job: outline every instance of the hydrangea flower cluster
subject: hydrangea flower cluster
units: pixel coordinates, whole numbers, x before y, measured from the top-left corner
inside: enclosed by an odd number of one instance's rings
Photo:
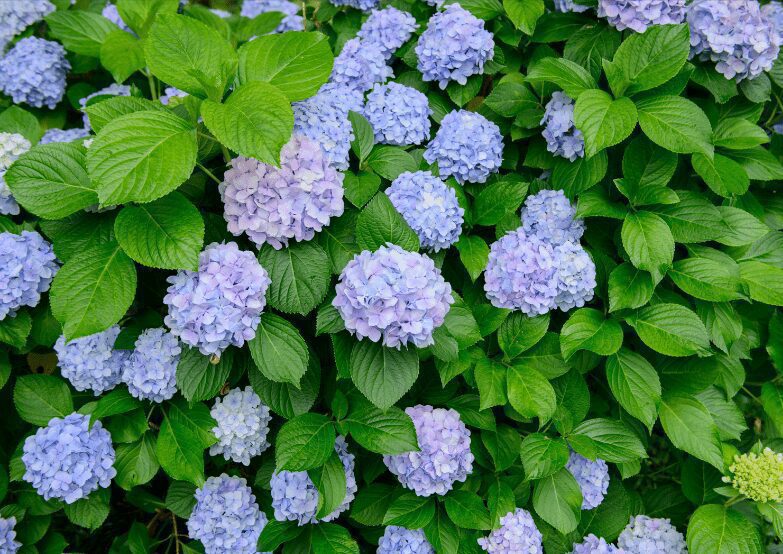
[[[574,126],[574,101],[563,92],[553,92],[551,100],[546,104],[544,116],[540,123],[545,127],[542,134],[547,143],[547,150],[557,156],[565,158],[572,162],[579,158],[584,156],[584,138],[582,132]]]
[[[425,255],[406,251],[396,245],[388,244],[374,252],[364,251],[354,257],[345,267],[340,275],[333,304],[340,314],[348,331],[359,339],[368,338],[374,342],[382,342],[385,346],[399,348],[411,343],[421,348],[434,344],[433,331],[442,324],[453,300],[450,283],[446,282],[432,260]]]
[[[209,477],[204,485],[195,491],[196,504],[187,522],[188,533],[191,538],[201,541],[205,548],[206,554],[256,554],[258,538],[269,520],[260,509],[252,492],[245,479],[222,474],[218,477]]]
[[[0,132],[0,214],[9,215],[18,215],[20,210],[18,204],[14,198],[10,189],[4,179],[4,174],[14,161],[31,148],[31,143],[24,137],[20,134],[14,133]]]
[[[403,486],[413,491],[419,496],[443,495],[452,489],[455,482],[464,482],[473,469],[474,457],[470,450],[470,432],[461,420],[459,413],[452,409],[435,408],[427,405],[417,405],[404,410],[412,419],[414,425],[420,450],[396,455],[385,455],[382,460],[391,473],[395,475]]]
[[[783,46],[783,3],[774,0],[764,5],[761,8],[765,18],[771,21],[773,26],[777,32],[780,45]]]
[[[34,23],[40,21],[47,15],[56,10],[55,7],[49,0],[31,0],[13,1],[0,1],[0,53],[5,49],[5,45],[18,34]]]
[[[304,30],[304,21],[300,13],[297,4],[288,0],[244,0],[241,7],[240,15],[244,17],[253,18],[263,13],[272,12],[280,12],[286,15],[275,30],[276,34],[288,31],[300,31]]]
[[[15,528],[16,522],[15,517],[4,518],[0,517],[0,551],[4,554],[14,554],[22,547],[21,543],[15,540],[16,536]]]
[[[163,300],[168,307],[168,313],[164,321],[174,335],[187,344],[198,348],[205,355],[219,355],[230,345],[241,347],[245,342],[254,338],[266,302],[265,293],[271,281],[266,271],[252,253],[240,250],[234,242],[224,244],[212,243],[200,254],[198,271],[182,270],[167,279],[170,284]]]
[[[132,34],[135,34],[130,28],[124,21],[120,15],[116,5],[110,2],[105,5],[102,11],[102,15],[107,19],[116,25],[122,30]]]
[[[59,268],[51,245],[36,232],[23,231],[19,235],[9,232],[0,232],[0,321],[16,315],[16,311],[23,306],[36,307],[40,301],[41,295],[48,290],[53,279]]]
[[[357,38],[353,38],[345,43],[339,55],[335,57],[333,69],[330,79],[331,83],[346,86],[362,92],[369,90],[376,83],[383,83],[394,75],[392,69],[387,63],[385,53],[380,46],[374,42],[367,42]]]
[[[716,70],[728,79],[742,80],[755,78],[763,72],[771,69],[779,53],[781,41],[772,19],[764,14],[757,0],[698,0],[689,5],[687,17],[691,33],[691,57],[697,56],[703,60],[710,60],[716,63]]]
[[[230,391],[222,398],[217,398],[210,413],[218,425],[211,430],[219,441],[210,447],[210,455],[222,455],[227,460],[232,460],[247,466],[250,462],[250,458],[258,455],[268,448],[270,444],[267,440],[271,418],[268,407],[262,403],[260,398],[250,386],[243,389],[237,388]]]
[[[765,448],[760,455],[753,452],[735,456],[734,463],[728,468],[732,475],[723,477],[724,482],[729,483],[743,495],[757,502],[783,502],[783,454],[775,452],[769,448]]]
[[[159,403],[172,398],[177,389],[176,382],[176,371],[182,349],[176,337],[162,328],[146,329],[138,338],[135,343],[135,349],[128,357],[124,364],[121,376],[121,380],[126,384],[131,395],[139,399],[148,400]]]
[[[79,104],[83,110],[88,104],[92,104],[90,101],[95,98],[107,96],[121,96],[126,97],[130,96],[131,92],[130,86],[114,83],[80,99]],[[90,130],[91,126],[86,112],[83,116],[83,120],[85,129]]]
[[[497,125],[478,113],[462,110],[454,110],[444,117],[434,139],[428,144],[424,153],[425,160],[430,164],[437,163],[441,177],[454,176],[459,183],[484,183],[490,174],[499,171],[502,161],[503,145],[501,133]]]
[[[251,158],[237,157],[231,161],[231,168],[225,172],[224,179],[219,188],[224,204],[224,216],[230,232],[238,236],[244,233],[258,246],[268,243],[277,250],[287,245],[290,239],[301,241],[310,240],[329,223],[331,218],[342,215],[344,208],[342,183],[344,175],[332,168],[318,143],[302,135],[294,135],[280,152],[280,167],[268,165]]]
[[[411,87],[392,82],[384,85],[376,84],[368,95],[363,114],[372,126],[377,144],[408,145],[420,144],[428,138],[430,133],[430,124],[429,117],[432,113],[426,95]]]
[[[115,350],[114,345],[120,333],[120,328],[117,324],[104,331],[91,335],[74,339],[67,342],[64,335],[60,336],[54,346],[62,376],[69,380],[75,389],[79,391],[92,390],[95,396],[112,389],[121,382],[123,367],[130,355],[129,351]]]
[[[0,61],[0,90],[12,98],[15,104],[24,103],[34,107],[54,109],[65,94],[66,76],[71,67],[66,57],[65,49],[59,43],[31,36],[17,42]]]
[[[426,538],[424,533],[421,529],[411,530],[397,526],[387,526],[379,540],[377,554],[435,554],[434,550]]]
[[[445,89],[450,80],[465,85],[469,76],[483,73],[485,63],[494,58],[494,43],[492,33],[485,30],[483,22],[456,3],[448,5],[443,11],[436,12],[430,19],[426,29],[421,35],[415,48],[418,59],[418,67],[424,81],[437,81],[441,89]]]
[[[631,516],[629,523],[619,536],[617,543],[619,548],[630,553],[682,554],[687,554],[687,547],[683,535],[671,524],[669,519],[653,518],[643,515]]]
[[[90,416],[74,413],[63,418],[52,418],[46,427],[38,429],[35,434],[26,438],[23,447],[22,461],[27,469],[22,478],[32,485],[41,496],[48,500],[54,498],[62,500],[69,504],[86,497],[95,490],[108,487],[116,474],[114,467],[115,452],[111,442],[111,436],[99,420],[90,425]]]
[[[608,466],[604,460],[598,459],[592,461],[572,451],[566,466],[569,472],[573,475],[581,490],[583,498],[582,507],[583,510],[589,510],[595,508],[600,505],[603,501],[608,488],[610,479]]]
[[[624,550],[606,542],[605,538],[600,538],[592,534],[587,535],[581,543],[575,543],[570,553],[571,554],[627,554]]]
[[[160,96],[159,101],[160,99],[161,104],[168,106],[174,98],[184,98],[188,96],[188,93],[174,87],[166,87],[164,90],[164,94]]]
[[[272,501],[272,505],[276,521],[297,521],[299,526],[322,521],[330,521],[337,518],[343,511],[347,510],[354,498],[357,488],[354,471],[354,455],[348,451],[347,444],[344,437],[338,436],[335,441],[335,450],[342,462],[346,478],[346,495],[340,505],[331,513],[320,519],[315,518],[318,508],[319,494],[314,484],[306,471],[294,472],[284,470],[273,474],[270,482]]]
[[[410,13],[399,10],[393,7],[388,7],[381,10],[373,10],[356,35],[364,43],[372,43],[377,45],[387,59],[409,39],[418,26],[415,19]]]
[[[557,11],[565,13],[566,12],[582,13],[590,9],[588,5],[578,4],[573,0],[554,0],[554,6]]]
[[[620,31],[630,29],[639,33],[643,33],[652,25],[678,24],[684,22],[686,15],[685,0],[599,0],[598,7],[598,16],[606,18],[609,24]]]
[[[89,130],[81,128],[72,128],[67,130],[55,128],[51,128],[46,131],[39,142],[39,144],[60,143],[67,143],[89,137]]]
[[[338,6],[346,6],[355,8],[364,11],[369,11],[377,7],[379,3],[379,0],[330,0],[333,5]]]
[[[479,538],[478,542],[482,549],[491,554],[506,554],[522,552],[529,554],[543,554],[543,538],[530,513],[524,509],[518,508],[508,513],[500,519],[501,527],[492,531],[486,538]]]
[[[419,237],[422,247],[436,251],[447,248],[456,242],[461,234],[464,211],[459,205],[455,191],[440,179],[428,171],[419,171],[415,172],[405,172],[399,175],[385,191],[394,206]]]
[[[527,197],[521,213],[522,226],[525,232],[530,235],[536,235],[541,239],[556,245],[569,241],[578,243],[585,231],[584,221],[576,218],[576,209],[561,190],[554,190],[545,189]]]
[[[576,307],[582,307],[593,298],[596,285],[596,270],[594,262],[586,251],[580,244],[568,241],[555,247],[555,255],[558,262],[557,283],[557,292],[554,302],[555,306],[562,311],[566,312]]]

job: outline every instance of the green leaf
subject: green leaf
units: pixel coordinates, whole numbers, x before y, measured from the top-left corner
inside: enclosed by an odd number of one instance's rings
[[[387,243],[393,243],[406,250],[415,251],[419,249],[419,241],[418,237],[395,208],[385,193],[377,193],[359,215],[356,225],[356,236],[358,245],[361,249],[374,251]]]
[[[74,409],[70,389],[63,379],[50,375],[22,375],[16,381],[13,392],[13,400],[15,408],[21,419],[34,425],[43,426],[47,425],[52,418],[58,417],[62,418],[72,413]]]
[[[454,104],[461,108],[476,97],[480,92],[483,82],[483,77],[480,75],[473,75],[467,78],[466,84],[462,85],[454,81],[449,82],[446,89],[447,94]]]
[[[765,224],[751,214],[740,208],[729,206],[719,206],[718,209],[721,215],[724,225],[725,232],[720,237],[716,238],[717,242],[730,246],[743,246],[754,242],[769,233],[771,229]]]
[[[115,28],[105,38],[100,48],[100,57],[101,63],[112,75],[117,83],[122,83],[134,73],[144,68],[146,64],[143,46],[143,42],[127,32]]]
[[[435,512],[435,504],[432,498],[418,496],[412,492],[405,492],[391,503],[383,519],[383,525],[392,525],[403,526],[409,529],[418,529],[423,527],[431,521]]]
[[[272,411],[288,419],[307,412],[313,405],[317,397],[320,383],[320,366],[317,356],[310,355],[308,361],[308,368],[298,387],[290,383],[281,383],[269,380],[253,365],[247,370],[250,384],[265,404],[269,406]]]
[[[709,504],[698,507],[691,517],[687,529],[687,543],[689,552],[693,554],[723,553],[740,554],[761,554],[764,550],[759,532],[755,525],[740,512],[718,504]]]
[[[130,394],[126,388],[116,388],[100,398],[91,414],[91,422],[94,422],[102,418],[126,413],[142,407],[141,402]]]
[[[172,424],[176,427],[182,427],[190,430],[200,445],[201,450],[216,443],[218,439],[214,435],[212,430],[216,426],[216,422],[212,417],[209,409],[204,403],[193,401],[187,402],[183,399],[177,397],[169,402],[168,407],[168,416]]]
[[[42,131],[38,120],[34,115],[15,105],[12,105],[0,113],[0,132],[16,133],[20,134],[33,144],[37,143],[41,137]]]
[[[359,548],[356,542],[345,528],[332,523],[322,523],[318,525],[311,526],[312,539],[311,546],[313,554],[359,554]]]
[[[735,150],[740,150],[751,149],[762,144],[769,142],[769,137],[763,129],[744,118],[736,117],[729,117],[719,121],[714,130],[714,138],[715,146]]]
[[[575,198],[601,181],[606,174],[608,166],[608,159],[606,152],[602,151],[590,158],[579,158],[572,163],[564,158],[556,158],[551,177],[551,182],[554,188],[562,189],[569,198]]]
[[[309,470],[308,474],[316,488],[318,493],[318,509],[315,517],[322,518],[332,513],[344,501],[346,494],[346,474],[341,459],[337,453],[333,448],[331,454],[323,465]]]
[[[521,459],[524,467],[526,477],[532,481],[551,476],[564,468],[569,458],[569,447],[562,438],[552,438],[540,433],[533,433],[526,436],[522,442],[520,450]]]
[[[763,303],[778,306],[783,306],[783,269],[764,262],[749,260],[740,263],[740,273],[742,281],[748,286],[750,298]]]
[[[60,10],[52,13],[44,17],[52,35],[69,51],[86,56],[96,57],[100,55],[101,46],[106,37],[117,28],[108,19],[98,14],[82,10],[74,10],[64,11]]]
[[[361,165],[371,152],[375,143],[375,138],[373,128],[367,119],[361,114],[351,110],[348,114],[348,118],[351,123],[355,137],[351,143],[351,149],[357,157]]]
[[[377,408],[359,396],[351,397],[349,414],[344,420],[353,439],[364,448],[373,452],[386,455],[395,455],[418,450],[418,442],[414,426],[410,417],[399,408],[391,407],[384,411]]]
[[[703,64],[697,64],[691,78],[692,81],[708,90],[713,96],[716,102],[720,104],[724,104],[738,95],[737,85],[735,81],[727,79],[713,67]]]
[[[569,60],[562,58],[547,57],[535,62],[529,69],[526,80],[533,83],[548,82],[556,85],[572,98],[576,99],[585,91],[597,88],[597,84],[591,75],[581,66]]]
[[[630,190],[629,200],[636,205],[645,204],[646,189],[664,187],[669,183],[677,168],[678,159],[677,155],[653,144],[644,135],[639,135],[630,142],[624,153],[622,161],[624,194]]]
[[[674,446],[716,467],[719,471],[723,471],[724,466],[720,439],[717,428],[712,417],[706,407],[699,401],[691,397],[673,395],[664,397],[661,401],[659,415],[664,431]]]
[[[652,349],[667,356],[682,357],[696,354],[701,356],[710,354],[709,345],[709,338],[705,326],[696,314],[687,308],[678,304],[668,303],[661,303],[641,309],[635,314],[628,317],[627,321],[636,331],[642,341]]]
[[[257,548],[260,551],[270,551],[275,550],[281,545],[292,541],[301,535],[305,528],[298,526],[297,522],[289,521],[278,521],[272,518],[264,527],[259,537]]]
[[[661,397],[661,386],[658,374],[650,363],[641,355],[626,348],[621,348],[618,352],[608,357],[606,361],[606,378],[612,393],[622,407],[629,413],[641,421],[650,431],[657,418],[658,408]]]
[[[498,342],[501,349],[510,360],[534,346],[545,334],[548,328],[550,320],[549,314],[539,315],[534,317],[530,317],[519,312],[513,312],[501,325],[498,332]]]
[[[555,411],[556,405],[556,399],[554,390],[548,380],[537,370],[527,366],[513,366],[508,368],[507,380],[508,394],[508,401],[516,411],[525,417],[538,417],[542,424],[551,418]]]
[[[517,176],[511,175],[483,187],[476,198],[474,206],[474,220],[475,224],[490,226],[495,225],[506,215],[518,209],[527,193],[529,184]]]
[[[740,281],[736,272],[737,266],[733,263],[733,268],[716,259],[701,257],[695,257],[677,260],[668,274],[678,287],[691,296],[702,300],[714,302],[725,302],[739,299],[743,297],[740,287]]]
[[[701,153],[709,157],[713,155],[712,136],[712,128],[709,120],[702,110],[696,104],[684,98],[675,96],[657,96],[636,101],[640,125],[643,131],[653,142],[666,149],[676,153]]]
[[[249,349],[254,362],[262,374],[267,378],[275,382],[290,383],[298,387],[301,379],[308,367],[308,351],[306,343],[295,327],[283,318],[271,313],[263,313],[257,330],[255,338],[249,341]]]
[[[334,451],[334,445],[336,436],[333,424],[322,414],[308,413],[292,418],[281,427],[276,440],[275,450],[276,470],[303,471],[315,468],[324,465]]]
[[[483,357],[479,359],[474,368],[474,376],[479,393],[480,401],[480,409],[483,410],[495,406],[504,405],[507,401],[507,375],[508,371],[504,365],[483,355]]]
[[[629,462],[647,457],[644,446],[638,437],[628,425],[621,421],[602,418],[597,418],[585,421],[578,425],[569,437],[569,441],[573,449],[585,456],[592,459],[597,457],[611,463],[620,463]]]
[[[204,465],[203,454],[204,446],[196,432],[177,419],[173,419],[166,413],[160,427],[156,449],[158,461],[165,472],[174,479],[190,482],[197,486],[201,486],[204,482]]]
[[[538,19],[546,12],[543,0],[503,0],[503,6],[509,18],[517,29],[528,35],[533,35]]]
[[[85,498],[82,498],[71,504],[65,504],[64,509],[65,515],[71,523],[92,530],[98,529],[108,517],[110,509],[110,489],[98,489]]]
[[[175,14],[179,6],[178,0],[117,0],[116,4],[121,18],[132,30],[142,37],[146,37],[155,19],[158,14]]]
[[[350,362],[351,377],[354,383],[361,393],[377,407],[384,410],[396,403],[410,388],[417,379],[419,371],[419,363],[418,354],[415,348],[403,348],[399,350],[386,347],[368,340],[364,340],[356,343],[351,353]]]
[[[468,235],[462,234],[456,244],[462,264],[468,272],[472,281],[475,281],[484,270],[487,263],[490,250],[486,243],[481,237],[474,235]]]
[[[637,120],[637,113],[636,108],[631,100],[627,98],[612,99],[608,93],[597,89],[589,89],[580,94],[576,102],[574,110],[574,125],[583,133],[585,140],[585,155],[590,158],[600,151],[619,143],[626,139],[635,128]]]
[[[376,173],[387,180],[392,181],[398,177],[402,172],[412,172],[417,170],[418,166],[415,159],[406,151],[399,147],[381,145],[374,147],[366,161],[367,165]]]
[[[539,109],[537,99],[524,83],[524,79],[508,79],[504,78],[495,86],[485,100],[484,104],[501,116],[510,118],[514,117],[523,112]]]
[[[128,491],[136,486],[146,484],[156,475],[160,467],[156,455],[156,437],[151,433],[145,433],[141,439],[132,443],[117,445],[116,450],[116,457],[114,465],[117,472],[113,482]]]
[[[654,285],[652,277],[648,272],[635,268],[632,264],[625,262],[614,268],[609,276],[608,288],[610,312],[625,309],[638,308],[648,303],[653,295]]]
[[[267,292],[268,301],[271,306],[285,313],[296,313],[304,315],[310,312],[324,299],[331,283],[331,275],[328,255],[318,244],[312,241],[293,243],[280,250],[276,250],[269,245],[265,245],[258,254],[259,262],[268,272],[272,282]]]
[[[458,526],[465,529],[487,530],[491,529],[491,523],[489,513],[481,498],[475,493],[464,490],[453,490],[446,495],[444,505],[449,518]]]
[[[744,150],[735,150],[725,153],[730,157],[742,165],[751,180],[769,181],[783,179],[783,164],[768,150],[762,147],[755,147],[755,148]]]
[[[672,264],[674,252],[674,241],[671,231],[665,221],[655,214],[645,211],[627,214],[622,227],[622,242],[631,262],[635,267],[650,272],[658,281]]]
[[[665,206],[656,206],[656,211],[666,222],[669,226],[674,240],[681,243],[696,243],[714,240],[724,235],[726,231],[726,226],[721,220],[721,214],[715,206],[706,198],[702,195],[687,191],[677,191],[680,202]]]
[[[623,334],[619,323],[612,319],[605,319],[600,311],[589,308],[582,308],[573,312],[562,328],[560,338],[560,344],[563,357],[567,362],[577,351],[586,350],[604,356],[610,356],[620,349],[623,339]]]
[[[229,376],[234,353],[230,350],[225,352],[217,364],[211,364],[209,357],[203,355],[197,349],[183,346],[176,372],[177,387],[184,397],[190,402],[208,400],[216,396],[227,380]]]
[[[379,526],[383,524],[384,517],[395,496],[396,488],[388,484],[376,482],[363,487],[358,491],[354,500],[351,504],[350,511],[350,518],[355,521],[363,525],[372,526]]]
[[[744,168],[740,164],[729,158],[716,153],[712,159],[699,153],[692,155],[692,165],[712,191],[721,196],[727,197],[744,194],[749,189],[750,181]]]
[[[88,115],[91,126],[94,132],[98,133],[108,123],[124,115],[137,112],[146,111],[151,111],[166,112],[167,108],[158,102],[132,96],[128,97],[119,96],[107,98],[98,102],[87,105],[82,111]]]
[[[581,514],[582,494],[578,484],[573,476],[567,469],[563,468],[556,473],[540,480],[535,483],[533,495],[533,506],[538,516],[551,525],[561,533],[566,534],[575,530],[580,522]]]
[[[28,311],[20,311],[13,317],[7,317],[0,321],[0,341],[20,349],[24,347],[31,332],[32,328],[32,320]]]
[[[449,518],[444,508],[440,505],[436,510],[433,518],[430,522],[424,529],[425,536],[436,552],[446,554],[457,554],[460,542],[460,537],[459,530]]]
[[[357,175],[351,172],[344,173],[344,181],[343,183],[345,198],[359,209],[366,204],[377,192],[381,184],[381,180],[379,176],[370,171],[359,171]]]

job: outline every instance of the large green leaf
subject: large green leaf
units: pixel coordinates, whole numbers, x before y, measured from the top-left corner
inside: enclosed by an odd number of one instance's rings
[[[567,469],[563,468],[556,473],[536,482],[533,495],[533,506],[537,514],[544,520],[560,532],[566,534],[574,531],[579,523],[581,515],[582,494],[579,486],[574,477]]]
[[[258,257],[261,264],[268,273],[272,282],[267,293],[270,305],[280,311],[304,315],[313,310],[324,298],[331,282],[331,275],[328,255],[318,244],[312,241],[291,244],[284,249],[276,250],[267,244],[260,250]]]
[[[576,102],[574,110],[574,125],[584,134],[586,156],[591,157],[598,152],[621,142],[627,138],[635,128],[637,121],[637,111],[632,101],[627,98],[612,99],[608,93],[597,89],[589,89],[580,94]]]
[[[585,91],[597,88],[595,80],[583,67],[569,60],[562,58],[547,57],[531,65],[526,78],[529,82],[549,82],[556,85],[572,98],[576,99]]]
[[[627,318],[628,323],[634,328],[641,339],[645,344],[654,350],[668,356],[681,357],[693,355],[710,355],[709,338],[705,326],[695,313],[687,308],[678,304],[668,303],[663,303],[644,308]]]
[[[306,343],[294,326],[284,319],[272,313],[263,313],[255,337],[249,343],[249,347],[252,358],[258,368],[265,377],[275,382],[290,383],[298,387],[301,379],[307,370],[309,354]]]
[[[356,239],[360,248],[367,250],[376,251],[380,246],[390,243],[396,244],[406,250],[415,251],[419,249],[419,241],[418,237],[395,208],[385,193],[378,193],[367,205],[359,215],[356,226]]]
[[[635,267],[649,272],[659,279],[667,270],[672,263],[674,252],[674,241],[671,231],[665,221],[655,214],[645,211],[627,214],[622,229],[622,242],[631,262]]]
[[[283,425],[277,435],[275,451],[276,470],[301,471],[315,468],[323,465],[334,451],[335,431],[333,424],[323,414],[307,413],[293,418]]]
[[[384,410],[390,407],[400,399],[412,386],[419,374],[419,363],[418,354],[415,348],[403,348],[399,350],[386,347],[368,340],[361,340],[353,348],[350,358],[350,371],[352,380],[361,393],[377,407]]]
[[[587,350],[605,357],[615,353],[622,346],[623,334],[619,322],[613,319],[605,319],[602,313],[597,310],[589,308],[582,308],[573,312],[561,330],[560,339],[561,351],[564,359],[568,360],[578,351]]]
[[[58,377],[50,375],[25,375],[18,378],[14,387],[13,400],[16,411],[23,420],[35,425],[44,426],[48,424],[51,419],[56,417],[63,418],[73,412],[73,402],[69,388],[65,381]]]
[[[664,431],[674,446],[714,466],[719,470],[723,471],[723,460],[720,439],[717,426],[706,407],[699,401],[691,397],[676,395],[664,396],[661,402],[659,415]]]
[[[174,479],[182,480],[190,482],[197,486],[201,486],[205,482],[203,453],[204,447],[196,433],[189,427],[178,420],[174,420],[166,414],[160,427],[156,448],[158,461],[165,472]]]
[[[614,396],[623,408],[651,429],[657,418],[658,406],[661,396],[661,386],[659,376],[651,364],[639,354],[622,347],[617,353],[608,357],[606,361],[606,371],[607,381]]]
[[[650,140],[662,147],[676,153],[701,153],[709,157],[713,155],[712,136],[712,128],[709,120],[703,111],[690,100],[675,96],[656,96],[636,101],[640,126]]]
[[[759,532],[755,525],[742,513],[718,504],[707,504],[696,509],[689,522],[687,532],[687,543],[689,551],[693,554],[709,554],[713,553],[740,554],[761,554],[764,550]]]
[[[418,450],[418,441],[411,417],[397,407],[391,407],[385,410],[380,410],[359,396],[352,396],[350,402],[350,410],[344,421],[347,425],[352,438],[363,447],[371,451],[386,455],[394,455]]]
[[[542,424],[554,415],[556,404],[556,399],[554,390],[548,380],[538,370],[525,366],[513,366],[508,368],[507,382],[508,394],[508,400],[512,407],[522,415],[526,417],[538,417]]]
[[[104,40],[116,27],[110,21],[98,14],[83,10],[60,10],[49,14],[45,19],[52,35],[60,41],[69,51],[86,56],[98,57]]]

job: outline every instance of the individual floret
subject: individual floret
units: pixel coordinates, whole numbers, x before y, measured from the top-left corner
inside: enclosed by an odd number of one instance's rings
[[[243,0],[240,16],[254,18],[264,13],[273,12],[279,12],[284,14],[285,16],[274,32],[279,33],[290,31],[304,31],[304,21],[300,11],[300,7],[295,3],[288,0]]]
[[[741,494],[757,502],[763,503],[783,501],[783,454],[775,452],[769,448],[764,448],[760,455],[753,452],[735,456],[734,462],[729,468],[731,476],[723,477],[723,481],[732,485]]]
[[[388,59],[405,43],[418,28],[415,18],[409,13],[402,11],[391,6],[381,10],[373,10],[368,18],[362,25],[356,36],[364,43],[372,43],[377,45],[384,55]]]
[[[589,510],[597,507],[602,503],[607,492],[610,479],[606,462],[600,459],[592,461],[580,455],[575,452],[571,452],[566,468],[572,474],[579,485],[582,493],[583,501],[581,507],[584,510]]]
[[[0,62],[0,89],[7,95],[12,97],[14,103],[25,103],[33,107],[54,109],[65,94],[67,72],[72,68],[66,57],[65,49],[59,43],[32,36],[21,39],[5,55]]]
[[[89,130],[82,128],[72,128],[67,130],[55,128],[51,128],[46,131],[39,142],[39,144],[60,143],[67,143],[86,138],[90,135]]]
[[[605,539],[598,537],[591,533],[585,537],[581,543],[574,543],[572,551],[568,554],[627,554],[626,551],[611,544],[607,543]]]
[[[95,334],[74,339],[66,342],[65,336],[61,335],[53,346],[58,358],[58,366],[61,370],[62,376],[69,380],[75,389],[79,391],[91,390],[97,396],[113,388],[121,382],[124,365],[130,355],[129,351],[113,349],[120,332],[120,326],[114,325],[106,330]]]
[[[639,33],[643,33],[652,25],[678,24],[684,22],[686,15],[685,0],[599,0],[598,7],[598,16],[606,18],[609,24],[620,31],[630,29]]]
[[[430,122],[429,117],[432,113],[426,95],[411,87],[392,82],[384,85],[376,84],[368,95],[363,114],[373,127],[376,143],[398,145],[417,145],[428,139],[430,134]]]
[[[126,384],[131,395],[139,399],[160,403],[173,397],[177,390],[176,381],[176,371],[182,349],[176,337],[162,328],[146,329],[138,338],[135,343],[135,348],[123,365],[121,379]]]
[[[20,542],[16,541],[16,534],[15,529],[16,521],[15,517],[4,518],[0,517],[0,553],[7,554],[15,554],[22,546]]]
[[[355,8],[364,11],[369,11],[377,7],[379,3],[379,0],[330,0],[333,5],[338,6],[346,6]]]
[[[376,554],[435,554],[434,550],[428,541],[422,529],[410,530],[403,527],[390,525],[385,528],[384,534],[380,537]]]
[[[182,270],[167,279],[170,284],[163,300],[168,307],[168,313],[164,321],[174,335],[187,344],[198,348],[205,355],[219,355],[230,345],[241,347],[245,342],[254,338],[266,302],[265,293],[271,281],[266,271],[251,252],[241,251],[234,242],[224,244],[212,243],[200,255],[198,271]]]
[[[568,241],[560,245],[555,246],[555,258],[557,262],[557,292],[554,302],[556,307],[562,311],[566,312],[576,307],[581,307],[593,298],[596,285],[596,270],[594,262],[584,248],[578,243]]]
[[[396,245],[388,244],[374,252],[364,251],[354,257],[343,269],[336,287],[336,295],[332,303],[343,319],[347,330],[361,339],[366,338],[389,347],[399,348],[411,343],[418,347],[425,347],[434,343],[433,332],[443,323],[450,306],[454,302],[450,284],[446,282],[432,260],[425,255],[406,251]]]
[[[663,554],[687,554],[686,543],[682,534],[671,524],[669,519],[653,518],[643,515],[630,517],[630,522],[621,533],[617,542],[619,548],[631,554],[644,554],[648,553]]]
[[[590,9],[588,5],[579,4],[574,1],[576,0],[554,0],[554,4],[555,10],[563,13],[567,12],[582,13]]]
[[[543,538],[529,512],[518,507],[512,512],[508,513],[500,519],[501,527],[492,531],[487,537],[478,539],[479,544],[483,550],[491,554],[514,554],[518,553],[531,554],[543,554]]]
[[[429,164],[437,163],[442,179],[452,175],[459,183],[484,183],[489,175],[498,171],[502,163],[503,145],[501,133],[497,125],[478,113],[462,110],[456,110],[447,114],[443,119],[434,139],[428,144],[423,156]]]
[[[334,520],[343,512],[348,509],[354,498],[357,488],[354,471],[354,455],[349,452],[344,437],[337,436],[334,447],[343,465],[346,479],[346,494],[341,504],[331,513],[320,519],[315,518],[318,510],[319,494],[317,489],[306,471],[294,472],[282,470],[273,474],[270,482],[272,501],[275,519],[279,521],[296,521],[298,525]]]
[[[445,10],[437,12],[430,18],[426,30],[421,34],[415,49],[418,60],[418,67],[424,81],[437,81],[441,89],[445,89],[451,80],[465,86],[468,77],[483,73],[485,63],[494,58],[494,47],[493,34],[484,29],[484,21],[476,17],[456,3],[447,5]]]
[[[584,220],[574,218],[577,211],[562,191],[545,189],[535,194],[527,197],[521,213],[522,227],[528,235],[536,235],[541,239],[556,245],[569,241],[578,243],[585,230]]]
[[[212,428],[212,432],[219,441],[210,447],[210,455],[222,455],[227,460],[232,460],[247,466],[251,458],[259,455],[271,445],[267,440],[271,418],[269,408],[261,402],[260,398],[251,388],[246,386],[244,390],[237,388],[230,391],[222,398],[217,398],[211,411],[211,415],[218,425]]]
[[[392,69],[387,63],[383,50],[375,42],[365,42],[358,38],[354,38],[345,43],[339,55],[335,57],[330,82],[339,85],[343,85],[361,92],[367,91],[376,83],[383,83],[394,75]]]
[[[29,26],[41,20],[56,9],[54,5],[48,0],[6,0],[0,2],[0,53],[4,50],[7,43],[11,41],[15,36],[23,31]]]
[[[438,251],[454,244],[460,236],[464,219],[464,209],[460,207],[454,189],[428,171],[418,171],[413,173],[405,172],[399,175],[385,191],[394,206],[418,236],[422,247]]]
[[[473,469],[474,457],[470,450],[471,434],[461,419],[459,413],[452,409],[435,408],[427,405],[418,405],[404,410],[412,420],[415,428],[419,450],[396,455],[385,455],[383,460],[389,471],[397,477],[403,487],[410,489],[418,496],[444,495],[452,489],[455,482],[464,482]]]
[[[52,418],[46,427],[38,429],[35,433],[24,440],[22,460],[26,470],[23,477],[45,499],[58,499],[70,504],[86,497],[95,490],[108,487],[116,474],[114,467],[115,453],[109,432],[103,428],[101,421],[95,421],[90,426],[90,416],[76,413],[72,413],[64,418]]]
[[[80,99],[79,103],[83,111],[87,106],[108,99],[105,97],[114,97],[119,96],[126,97],[130,96],[131,92],[130,86],[115,83],[94,92]],[[90,131],[91,127],[88,116],[85,112],[83,115],[84,128]]]
[[[224,203],[224,216],[230,232],[237,236],[244,233],[257,245],[269,244],[277,250],[288,245],[290,239],[300,242],[310,240],[330,222],[331,218],[341,216],[344,210],[343,193],[343,175],[332,167],[319,144],[303,135],[294,135],[281,151],[279,168],[251,158],[237,157],[231,161],[231,168],[225,172],[224,181],[218,186]]]
[[[36,307],[40,301],[41,294],[49,290],[50,285],[59,268],[52,246],[37,232],[23,231],[19,235],[9,232],[0,232],[0,321],[16,315],[17,310],[23,306]]]
[[[574,101],[566,94],[558,91],[553,93],[552,97],[545,107],[545,114],[540,123],[545,127],[542,134],[547,143],[547,150],[557,156],[565,158],[572,162],[579,158],[584,156],[584,138],[581,131],[574,126]]]
[[[20,213],[20,208],[7,184],[4,179],[4,174],[14,161],[31,148],[31,143],[24,137],[20,134],[14,133],[0,132],[0,214],[9,215],[16,215]]]

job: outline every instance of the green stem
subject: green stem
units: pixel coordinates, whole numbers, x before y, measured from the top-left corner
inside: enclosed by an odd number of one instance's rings
[[[213,173],[200,163],[196,162],[197,167],[198,167],[209,177],[219,185],[222,181],[216,177]]]
[[[158,91],[157,90],[156,81],[149,69],[147,69],[147,73],[148,81],[150,89],[150,93],[154,101],[159,99]]]

